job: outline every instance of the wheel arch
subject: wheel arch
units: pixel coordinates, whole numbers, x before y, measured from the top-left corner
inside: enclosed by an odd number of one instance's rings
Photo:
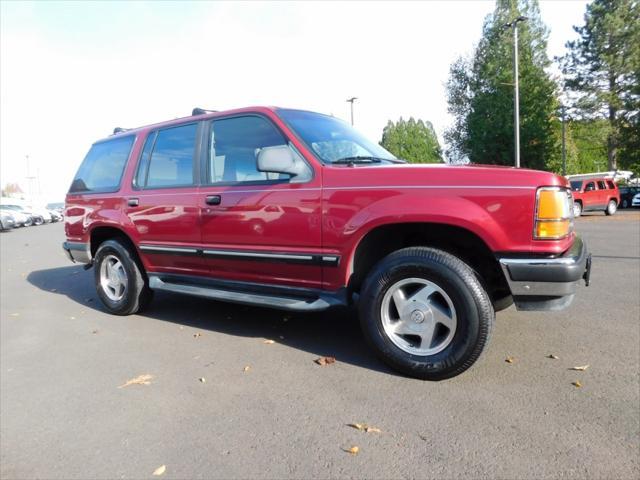
[[[423,246],[440,249],[459,258],[471,267],[485,287],[497,311],[510,305],[510,290],[498,261],[486,242],[477,234],[466,228],[445,223],[427,222],[408,222],[406,223],[390,223],[379,225],[367,232],[357,244],[352,254],[348,283],[350,293],[359,292],[364,280],[378,262],[389,254],[402,248]]]

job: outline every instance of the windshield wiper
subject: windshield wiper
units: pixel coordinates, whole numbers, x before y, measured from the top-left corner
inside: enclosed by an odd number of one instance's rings
[[[381,163],[384,159],[372,156],[354,156],[350,157],[346,157],[335,160],[331,163],[336,164],[360,164],[377,163]]]

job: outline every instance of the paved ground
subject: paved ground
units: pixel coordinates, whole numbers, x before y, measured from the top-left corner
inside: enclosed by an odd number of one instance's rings
[[[62,224],[28,228],[1,234],[0,400],[1,478],[151,478],[155,468],[166,464],[165,478],[429,478],[639,478],[640,467],[640,212],[623,212],[611,219],[595,213],[576,222],[595,256],[592,287],[581,287],[576,303],[563,313],[518,313],[512,308],[498,314],[492,342],[480,362],[465,374],[449,381],[432,383],[403,378],[386,369],[364,346],[356,323],[347,312],[287,317],[280,312],[222,304],[167,294],[158,296],[146,314],[123,318],[104,314],[94,292],[92,272],[70,264],[60,249],[63,233]],[[345,425],[361,421],[382,429],[382,433],[363,433]],[[117,386],[141,374],[154,375],[150,385]],[[323,354],[337,357],[336,364],[320,367],[312,361]],[[585,372],[569,371],[570,366],[591,365]],[[356,456],[342,451],[354,445],[361,449]]]

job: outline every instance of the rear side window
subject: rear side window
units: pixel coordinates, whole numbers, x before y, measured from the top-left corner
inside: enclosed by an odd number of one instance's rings
[[[616,188],[614,183],[611,181],[607,180],[607,184],[609,188],[610,189],[614,189]]]
[[[197,124],[190,124],[161,130],[150,135],[145,143],[136,179],[136,186],[143,188],[154,188],[190,186],[194,184],[194,155],[197,130]]]
[[[91,193],[114,192],[118,190],[125,166],[135,139],[136,138],[130,135],[122,138],[117,138],[94,144],[85,157],[73,181],[69,193],[80,193],[84,192]]]
[[[599,181],[597,182],[598,184],[598,188],[602,190],[607,188],[607,187],[604,181]]]

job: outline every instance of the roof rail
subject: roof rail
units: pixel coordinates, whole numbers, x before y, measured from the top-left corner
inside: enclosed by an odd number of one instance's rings
[[[197,107],[192,110],[192,116],[200,115],[210,113],[214,113],[218,111],[216,110],[210,110]]]
[[[129,130],[131,130],[127,128],[118,127],[114,128],[112,136],[113,135],[114,135],[125,132]]]

